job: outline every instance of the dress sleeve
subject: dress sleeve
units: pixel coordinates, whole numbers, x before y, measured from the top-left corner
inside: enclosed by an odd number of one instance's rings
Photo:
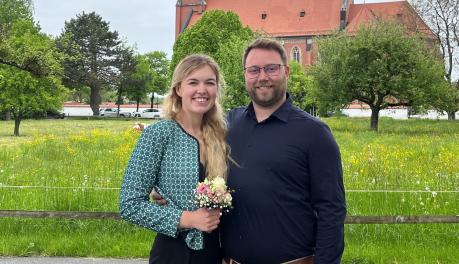
[[[149,196],[154,186],[160,170],[160,166],[162,155],[167,143],[166,133],[168,133],[168,129],[159,123],[150,126],[143,132],[133,151],[125,172],[120,193],[120,214],[122,218],[128,221],[141,226],[172,237],[176,237],[178,233],[178,226],[182,211],[172,205],[160,206],[151,202]]]

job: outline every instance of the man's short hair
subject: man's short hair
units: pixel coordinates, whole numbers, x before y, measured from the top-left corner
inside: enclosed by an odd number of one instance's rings
[[[253,49],[273,50],[277,52],[280,56],[284,65],[287,65],[287,55],[285,50],[283,47],[283,45],[276,40],[272,39],[264,38],[260,38],[255,40],[245,49],[243,60],[243,67],[245,67],[247,57],[250,51]]]

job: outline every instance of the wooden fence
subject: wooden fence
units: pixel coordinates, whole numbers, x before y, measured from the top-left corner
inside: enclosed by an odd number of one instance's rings
[[[440,223],[459,223],[459,215],[454,216],[347,216],[345,222],[347,224],[417,224]],[[58,211],[27,211],[5,210],[0,210],[0,218],[10,217],[29,218],[54,218],[77,219],[97,219],[101,220],[105,219],[118,220],[122,220],[117,212],[80,212]]]

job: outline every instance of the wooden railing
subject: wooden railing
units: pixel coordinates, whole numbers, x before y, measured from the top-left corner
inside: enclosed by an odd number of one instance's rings
[[[347,216],[345,222],[347,224],[417,224],[440,223],[459,223],[459,215],[454,216]],[[0,210],[0,218],[8,217],[23,218],[55,218],[78,219],[97,219],[101,220],[106,219],[117,220],[121,220],[118,212],[86,212],[54,211],[34,211]]]

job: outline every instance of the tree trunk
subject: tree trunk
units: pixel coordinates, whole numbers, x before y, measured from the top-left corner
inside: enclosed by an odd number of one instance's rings
[[[14,136],[19,136],[19,128],[21,120],[22,115],[21,114],[17,114],[19,115],[15,116],[15,123],[14,132]]]
[[[152,93],[151,100],[151,106],[150,104],[151,107],[149,108],[153,108],[154,100],[154,93]]]
[[[376,107],[371,107],[371,112],[372,110],[371,117],[371,130],[376,131],[378,131],[379,113],[380,109]]]
[[[123,92],[121,88],[119,88],[118,93],[117,102],[116,100],[117,108],[117,117],[119,117],[120,107],[120,106],[123,102],[122,97],[122,92]]]
[[[448,120],[456,120],[455,116],[455,112],[453,111],[449,112],[448,113]]]
[[[93,84],[95,85],[90,86],[91,91],[90,98],[90,106],[93,112],[93,116],[99,116],[99,107],[101,102],[100,87],[98,84]]]
[[[136,110],[138,113],[139,109],[140,99],[138,97],[136,106]]]

